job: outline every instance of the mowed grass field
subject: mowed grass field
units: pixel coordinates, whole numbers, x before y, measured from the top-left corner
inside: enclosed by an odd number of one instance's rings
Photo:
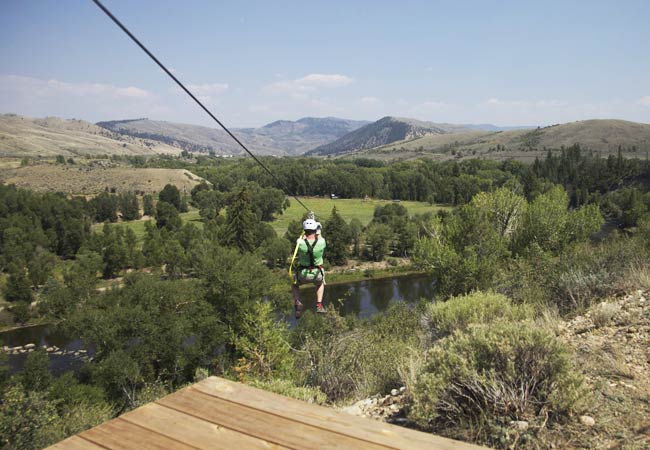
[[[314,212],[318,221],[325,222],[329,217],[333,208],[336,207],[338,212],[348,224],[354,218],[359,219],[364,226],[372,220],[374,211],[377,206],[382,206],[393,202],[389,200],[340,199],[333,200],[324,198],[300,198],[303,203]],[[292,198],[290,198],[290,207],[271,224],[278,235],[281,236],[286,232],[288,225],[292,220],[301,220],[303,215],[307,211]],[[449,207],[441,205],[430,205],[424,202],[406,201],[402,201],[398,203],[407,208],[409,215],[411,216],[428,212],[435,212],[441,209],[448,209]]]
[[[301,198],[304,204],[315,212],[317,220],[324,222],[328,219],[334,206],[348,224],[354,218],[359,219],[364,226],[372,220],[375,207],[393,203],[389,200],[339,199],[335,200],[320,198]],[[294,199],[290,199],[290,207],[270,224],[279,236],[283,236],[292,220],[301,220],[305,210]],[[450,208],[449,206],[439,205],[430,205],[424,202],[404,201],[399,203],[406,208],[411,216]],[[120,223],[116,226],[123,226],[131,228],[135,233],[141,243],[145,232],[145,223],[148,219]],[[188,212],[180,214],[183,223],[194,223],[201,228],[202,224],[198,210],[192,210]],[[100,231],[104,224],[97,224],[92,227],[96,231]],[[325,235],[328,230],[324,230]]]

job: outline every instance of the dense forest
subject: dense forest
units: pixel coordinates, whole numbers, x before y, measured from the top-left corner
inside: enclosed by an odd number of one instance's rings
[[[10,377],[4,361],[0,360],[0,435],[4,448],[40,448],[212,374],[245,381],[286,395],[322,403],[351,401],[406,385],[408,394],[408,418],[413,427],[507,449],[515,439],[503,424],[524,419],[540,425],[516,443],[534,448],[544,442],[545,432],[581,410],[588,396],[581,371],[574,364],[569,351],[540,319],[552,312],[560,316],[573,314],[605,296],[628,288],[633,274],[650,270],[650,162],[613,156],[603,160],[576,147],[551,152],[530,166],[513,161],[500,162],[477,160],[439,163],[427,160],[390,164],[369,160],[334,160],[267,158],[263,161],[298,195],[426,201],[454,205],[453,210],[413,217],[398,201],[377,209],[368,227],[333,212],[323,228],[328,240],[327,265],[345,264],[349,257],[378,261],[388,256],[410,257],[416,269],[433,274],[436,281],[437,300],[423,299],[414,309],[400,303],[367,321],[339,315],[334,307],[323,318],[307,312],[293,330],[276,318],[291,307],[284,271],[301,224],[294,221],[285,236],[277,236],[270,224],[292,200],[251,160],[202,157],[138,160],[138,166],[187,167],[210,182],[199,185],[186,198],[171,184],[154,196],[103,193],[89,200],[27,191],[13,186],[0,186],[0,268],[7,278],[3,293],[18,324],[38,315],[95,348],[94,357],[77,372],[52,378],[45,351],[32,352],[21,372]],[[111,223],[139,219],[142,212],[156,219],[147,223],[141,245],[132,229]],[[204,226],[181,222],[179,214],[191,207],[198,209]],[[124,277],[109,289],[98,289],[100,281]],[[616,230],[605,236],[598,232],[607,220]],[[93,223],[106,223],[94,232]]]

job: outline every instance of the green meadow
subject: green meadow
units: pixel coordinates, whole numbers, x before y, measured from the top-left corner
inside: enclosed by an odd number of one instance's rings
[[[316,219],[322,222],[326,221],[329,217],[333,208],[336,207],[338,211],[348,223],[356,217],[365,226],[372,220],[375,207],[393,203],[389,200],[340,199],[333,200],[324,198],[301,198],[302,202],[315,213]],[[293,199],[290,199],[290,205],[271,225],[279,236],[283,236],[292,220],[301,220],[306,210]],[[437,205],[431,205],[425,202],[403,201],[399,203],[407,208],[410,215],[422,214],[428,212],[435,212],[441,209],[449,209],[449,206]],[[145,233],[145,227],[146,219],[133,221],[123,222],[115,225],[132,228],[141,243]],[[180,214],[183,223],[192,222],[201,228],[202,222],[197,209]],[[95,224],[92,228],[96,231],[100,231],[104,224]]]

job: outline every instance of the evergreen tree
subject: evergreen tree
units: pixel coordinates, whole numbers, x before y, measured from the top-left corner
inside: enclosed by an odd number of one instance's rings
[[[140,218],[139,207],[137,197],[134,192],[125,192],[119,195],[119,207],[122,215],[122,219],[127,221],[136,220]]]
[[[95,222],[103,222],[108,221],[113,222],[117,222],[117,216],[118,202],[116,197],[106,192],[102,192],[90,202],[94,211]]]
[[[336,206],[332,210],[330,217],[324,225],[324,232],[327,237],[327,248],[326,252],[328,261],[336,265],[342,265],[346,264],[349,253],[348,248],[352,242],[352,236],[349,227],[343,218],[339,215]]]
[[[224,241],[225,245],[236,247],[243,252],[253,252],[259,243],[259,239],[257,235],[258,221],[257,216],[253,210],[249,193],[244,189],[236,194],[231,205],[227,207]]]
[[[151,216],[155,215],[155,210],[154,206],[153,197],[151,194],[147,194],[143,196],[143,211],[144,215]]]
[[[177,209],[171,204],[165,201],[158,201],[156,208],[156,224],[158,228],[165,228],[171,231],[176,230],[180,228],[182,223]]]
[[[353,249],[352,253],[354,257],[359,257],[361,252],[361,237],[363,229],[363,225],[359,219],[353,218],[350,222],[349,226],[351,239],[353,244]]]
[[[170,184],[166,184],[163,189],[159,194],[159,202],[165,202],[171,204],[178,212],[181,208],[181,197],[179,189],[174,185]]]

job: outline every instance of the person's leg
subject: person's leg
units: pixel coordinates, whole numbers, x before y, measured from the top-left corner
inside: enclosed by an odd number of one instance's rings
[[[293,283],[292,285],[292,289],[294,304],[298,304],[300,303],[299,292],[299,287],[297,284]]]
[[[292,289],[294,305],[295,314],[295,318],[298,319],[301,317],[303,310],[303,305],[300,300],[299,295],[299,285],[295,283],[292,284]]]
[[[324,287],[325,287],[324,283],[321,283],[318,287],[316,291],[317,304],[318,303],[322,303],[323,296],[324,292]]]

